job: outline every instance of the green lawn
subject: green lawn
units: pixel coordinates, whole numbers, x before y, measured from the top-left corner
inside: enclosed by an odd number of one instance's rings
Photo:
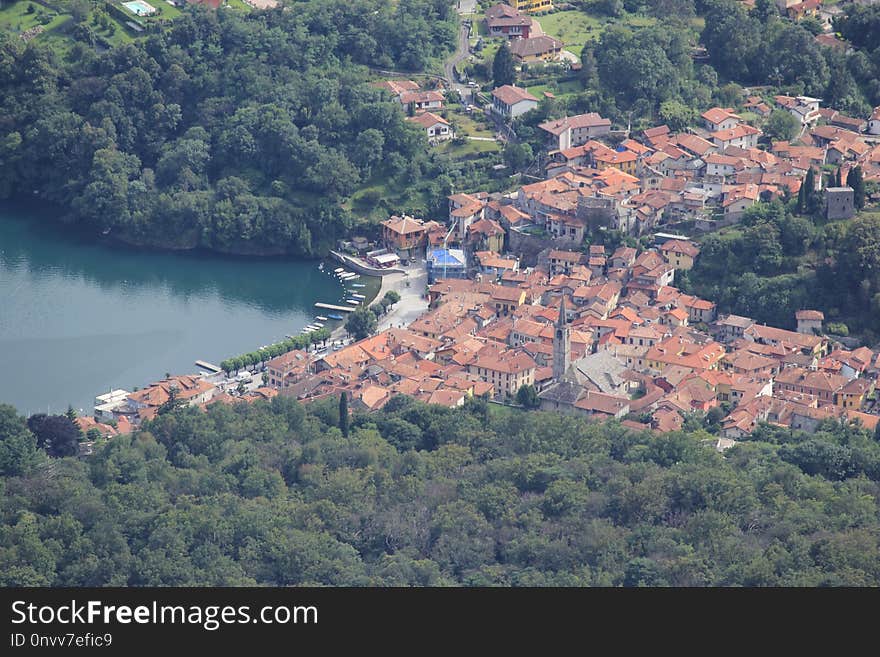
[[[543,92],[548,91],[558,97],[568,95],[580,93],[583,89],[582,84],[577,80],[568,80],[560,82],[556,81],[548,84],[530,85],[526,82],[526,87],[530,93],[539,98]]]
[[[586,42],[598,40],[604,26],[598,18],[577,10],[568,10],[549,14],[538,18],[541,28],[546,34],[562,41],[565,45],[565,49],[575,54],[579,55]]]
[[[447,119],[455,123],[458,128],[459,134],[464,135],[478,137],[494,137],[494,129],[491,127],[487,127],[473,117],[461,111],[449,111]],[[481,118],[480,113],[475,116]]]
[[[565,45],[565,49],[579,56],[584,46],[588,41],[597,41],[605,27],[610,24],[621,24],[634,29],[650,26],[656,23],[656,18],[632,14],[625,14],[622,18],[614,19],[597,16],[578,10],[567,10],[552,13],[538,17],[538,21],[545,33],[562,41]]]
[[[19,34],[38,25],[43,25],[44,33],[58,26],[64,22],[67,17],[33,3],[34,13],[27,13],[28,6],[33,4],[25,1],[20,1],[0,8],[0,29],[15,34]],[[47,22],[42,22],[52,18]]]
[[[435,147],[438,153],[443,153],[448,155],[454,159],[476,154],[500,152],[502,147],[497,142],[491,141],[484,141],[468,140],[462,144],[454,144],[450,141],[439,144]]]

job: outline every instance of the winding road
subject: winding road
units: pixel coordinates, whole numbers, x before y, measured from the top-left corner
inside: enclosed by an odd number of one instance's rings
[[[459,27],[458,46],[455,52],[444,64],[444,77],[449,88],[454,89],[460,93],[464,99],[470,93],[470,89],[465,85],[458,83],[455,71],[455,66],[469,56],[469,46],[470,24],[462,21]]]

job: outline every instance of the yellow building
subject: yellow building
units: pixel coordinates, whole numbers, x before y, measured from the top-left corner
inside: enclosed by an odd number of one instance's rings
[[[699,248],[691,242],[673,239],[666,242],[660,247],[660,251],[669,263],[677,269],[690,270],[694,265],[695,260],[699,252]]]
[[[509,4],[515,9],[520,12],[527,13],[547,12],[553,9],[552,0],[509,0],[508,4]]]

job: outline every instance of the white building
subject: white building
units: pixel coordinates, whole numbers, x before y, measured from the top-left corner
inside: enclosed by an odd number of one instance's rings
[[[537,108],[539,100],[524,89],[511,85],[505,85],[495,89],[492,93],[493,101],[493,111],[509,119],[515,118]]]

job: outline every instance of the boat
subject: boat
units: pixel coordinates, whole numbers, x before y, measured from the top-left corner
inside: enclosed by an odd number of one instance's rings
[[[360,305],[361,301],[360,300],[352,299],[347,299],[346,302],[352,305]]]
[[[323,271],[324,267],[324,262],[320,262],[318,266],[318,270],[321,271]]]
[[[339,274],[343,273],[345,270],[345,269],[341,267],[334,270],[334,273],[338,275]]]
[[[338,321],[343,320],[343,317],[341,315],[333,313],[334,314],[328,314],[328,318],[333,320],[337,320]]]
[[[355,283],[351,285],[351,287],[356,288],[364,288],[367,286],[364,284]]]
[[[353,292],[350,296],[354,299],[360,299],[362,300],[366,298],[365,295],[354,293]]]
[[[321,321],[326,322],[328,318],[323,316],[316,316],[315,319]]]
[[[351,281],[360,278],[360,275],[355,273],[350,273],[352,274],[346,274],[341,276],[341,278],[345,281]]]
[[[324,323],[320,322],[315,322],[311,325],[316,327],[319,329],[323,327],[324,325]]]

